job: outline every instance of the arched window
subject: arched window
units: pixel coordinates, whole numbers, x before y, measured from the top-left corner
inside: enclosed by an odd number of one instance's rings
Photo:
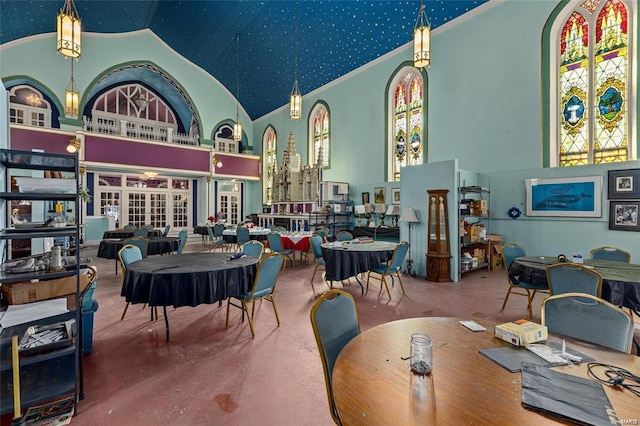
[[[28,85],[19,85],[10,89],[9,96],[9,122],[12,123],[41,127],[51,127],[51,106],[40,91]]]
[[[322,164],[324,169],[330,167],[330,112],[327,104],[322,101],[318,101],[312,109],[309,119],[310,136],[309,147],[309,164],[313,165],[317,164],[320,151],[322,149]]]
[[[561,9],[556,9],[557,16],[545,29],[549,59],[549,101],[548,122],[549,166],[572,166],[633,160],[636,155],[635,139],[631,136],[635,131],[635,108],[628,102],[635,97],[632,91],[634,86],[630,65],[635,63],[635,35],[631,23],[635,21],[636,7],[635,2],[624,0],[574,0]]]
[[[266,204],[271,205],[273,201],[273,176],[277,167],[277,156],[276,133],[273,126],[269,125],[266,129],[263,135],[263,168],[262,172],[263,176],[263,199]]]
[[[424,130],[425,126],[424,91],[423,78],[418,69],[408,66],[404,66],[392,78],[387,93],[387,105],[389,125],[388,146],[388,173],[387,180],[392,181],[400,181],[400,167],[423,164],[424,150]]]

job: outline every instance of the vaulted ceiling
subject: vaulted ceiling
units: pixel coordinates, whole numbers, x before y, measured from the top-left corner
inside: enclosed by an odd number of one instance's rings
[[[239,101],[253,120],[288,103],[294,80],[295,15],[297,6],[298,72],[299,87],[303,95],[393,50],[410,42],[420,5],[418,0],[361,1],[357,0],[247,0],[172,1],[166,0],[76,0],[75,4],[85,32],[102,33],[117,33],[149,28],[175,50],[219,80],[233,94],[239,93]],[[0,0],[0,44],[28,36],[55,31],[55,18],[64,0]],[[426,0],[425,7],[433,29],[483,4],[489,0]],[[237,33],[240,48],[235,47]],[[236,53],[240,66],[236,66]]]

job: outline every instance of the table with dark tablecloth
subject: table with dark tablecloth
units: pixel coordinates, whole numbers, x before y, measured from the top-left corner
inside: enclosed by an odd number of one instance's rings
[[[133,263],[128,266],[124,278],[121,294],[129,303],[147,303],[151,306],[196,306],[204,303],[211,304],[250,290],[256,274],[259,258],[251,256],[230,260],[230,255],[221,253],[188,253],[179,255],[150,257]]]
[[[377,241],[371,243],[351,244],[347,244],[335,242],[323,243],[322,248],[323,256],[326,263],[326,280],[331,281],[345,280],[346,279],[368,271],[373,268],[391,259],[394,250],[398,244],[387,242],[383,242]]]
[[[158,255],[177,251],[180,241],[180,239],[176,237],[157,237],[148,239],[148,248],[147,255]],[[115,239],[101,240],[98,248],[97,257],[109,259],[117,259],[117,253],[123,246],[125,240]]]
[[[115,229],[117,230],[105,231],[103,234],[103,240],[110,239],[123,239],[132,237],[134,230]],[[149,238],[162,236],[162,230],[157,229],[153,229],[148,231],[148,236]]]
[[[601,274],[603,279],[601,298],[619,306],[626,307],[640,312],[640,265],[593,259],[584,259],[584,265],[592,268]],[[514,260],[509,269],[509,275],[514,282],[521,281],[548,286],[546,268],[550,265],[558,263],[557,256],[545,256],[541,257],[521,257]]]

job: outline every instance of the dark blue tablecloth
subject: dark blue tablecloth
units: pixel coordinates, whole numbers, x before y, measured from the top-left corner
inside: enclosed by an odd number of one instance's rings
[[[376,242],[374,243],[362,244],[350,246],[346,245],[336,247],[332,245],[334,243],[326,243],[322,245],[323,256],[326,263],[326,280],[331,281],[345,280],[346,279],[368,271],[373,268],[391,259],[396,243]]]

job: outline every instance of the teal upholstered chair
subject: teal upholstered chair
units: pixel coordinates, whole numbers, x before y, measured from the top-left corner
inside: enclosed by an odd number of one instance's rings
[[[223,250],[224,252],[224,241],[222,237],[216,237],[214,231],[211,227],[207,227],[209,251],[214,251],[218,248],[220,248],[222,252]]]
[[[381,283],[381,291],[383,284],[385,288],[391,301],[391,296],[386,277],[397,277],[401,287],[403,295],[405,292],[401,278],[399,273],[409,248],[409,242],[403,241],[397,245],[389,262],[380,265],[368,271],[367,280],[367,285],[365,294],[368,293],[370,278],[378,279]]]
[[[600,297],[601,295],[602,282],[603,278],[597,271],[578,264],[568,263],[559,263],[547,267],[546,272],[548,282],[551,295],[567,293],[585,293]]]
[[[593,259],[630,263],[631,258],[631,254],[624,250],[614,247],[603,246],[598,248],[592,249],[589,256]]]
[[[548,293],[549,289],[548,286],[538,285],[520,280],[516,281],[512,279],[509,273],[509,268],[514,259],[520,257],[525,257],[526,253],[523,247],[514,243],[509,243],[502,246],[502,250],[503,264],[506,271],[509,287],[502,306],[502,310],[504,310],[508,299],[511,294],[521,295],[527,297],[528,303],[529,319],[532,319],[532,301],[538,291]]]
[[[295,250],[291,249],[286,249],[283,247],[282,238],[280,234],[276,232],[272,232],[267,235],[267,240],[271,251],[282,255],[289,259],[291,263],[292,267],[295,267]]]
[[[122,228],[126,231],[133,231],[138,228],[136,226],[132,224],[127,224],[129,225],[126,225]]]
[[[313,252],[315,265],[311,280],[312,285],[317,271],[320,266],[326,268],[326,263],[323,257],[321,246],[323,241],[321,236],[315,234],[310,237],[310,244]]]
[[[350,241],[354,239],[352,234],[351,233],[351,232],[345,230],[341,230],[336,236],[336,240],[339,241]]]
[[[230,306],[234,306],[240,308],[247,316],[252,336],[255,337],[255,333],[253,325],[253,318],[255,311],[255,302],[259,300],[266,300],[272,303],[278,327],[280,323],[276,305],[273,296],[275,289],[278,275],[284,262],[284,257],[276,253],[271,253],[264,256],[258,265],[255,279],[252,287],[250,291],[236,296],[228,297],[227,302],[226,327],[228,327],[229,320]],[[252,306],[250,315],[248,308],[250,302]],[[234,301],[241,302],[237,305]]]
[[[225,229],[225,225],[222,223],[217,223],[213,228],[213,235],[215,243],[215,248],[220,247],[222,251],[228,251],[229,245],[225,242],[223,233]]]
[[[239,250],[244,244],[250,241],[250,233],[249,229],[239,226],[236,230],[236,243]]]
[[[135,228],[137,229],[133,230],[133,236],[136,237],[142,237],[147,238],[148,236],[149,230],[145,228]]]
[[[264,253],[264,245],[261,241],[251,240],[242,245],[241,248],[242,253],[244,254],[261,258]]]
[[[323,368],[331,416],[336,424],[342,424],[335,403],[332,390],[332,371],[337,358],[341,350],[355,337],[360,334],[360,330],[355,303],[353,296],[345,291],[334,289],[326,292],[319,297],[313,305],[310,312],[311,323],[316,340]]]
[[[162,235],[163,237],[167,237],[171,227],[171,225],[166,225],[163,231]]]
[[[547,297],[542,303],[541,322],[547,327],[550,333],[558,334],[578,339],[623,352],[630,353],[633,340],[633,334],[634,330],[633,319],[629,313],[606,301],[595,296],[582,293],[566,293]]]
[[[139,248],[140,252],[141,252],[142,258],[146,258],[148,254],[148,239],[143,237],[132,237],[125,239],[123,242],[123,246],[128,245],[133,245]]]
[[[187,231],[183,229],[184,230],[179,231],[178,236],[180,240],[179,245],[177,250],[177,254],[182,254],[184,249],[186,245],[188,234],[187,236]]]
[[[127,267],[132,263],[143,259],[143,257],[139,247],[134,245],[129,244],[125,244],[118,252],[118,259],[121,265],[124,277]],[[126,314],[127,310],[129,306],[129,302],[127,302],[121,317],[121,321],[123,320]]]

